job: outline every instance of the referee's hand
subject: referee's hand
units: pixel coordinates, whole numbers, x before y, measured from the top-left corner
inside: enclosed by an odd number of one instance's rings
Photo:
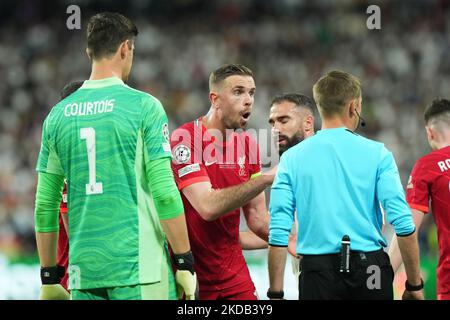
[[[288,247],[288,251],[292,256],[297,258],[296,246],[297,244],[297,234],[291,234],[289,237]]]
[[[424,295],[423,290],[415,291],[409,291],[405,290],[402,296],[402,300],[424,300]]]

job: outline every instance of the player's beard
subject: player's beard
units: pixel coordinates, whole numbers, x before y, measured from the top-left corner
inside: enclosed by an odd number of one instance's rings
[[[290,137],[283,135],[279,135],[278,138],[284,138],[286,142],[286,144],[282,146],[283,145],[280,145],[278,146],[279,150],[278,150],[280,158],[282,154],[290,148],[294,146],[304,140],[304,135],[302,132],[298,132],[298,133],[291,137]]]

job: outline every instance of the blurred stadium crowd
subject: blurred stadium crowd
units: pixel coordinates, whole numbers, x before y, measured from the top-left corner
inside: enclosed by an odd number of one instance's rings
[[[277,0],[203,1],[189,0],[167,1],[21,1],[1,0],[0,5],[0,131],[0,251],[10,255],[35,253],[33,209],[36,180],[35,166],[40,144],[43,119],[58,99],[60,90],[67,82],[89,78],[90,65],[85,52],[85,24],[92,13],[106,10],[124,13],[136,22],[139,30],[130,85],[150,93],[162,101],[169,116],[171,129],[204,113],[209,108],[207,80],[210,72],[222,64],[232,62],[245,64],[254,71],[257,88],[255,105],[250,127],[269,129],[267,121],[271,96],[283,92],[298,92],[312,96],[312,84],[327,70],[338,68],[359,76],[363,85],[363,113],[368,125],[360,132],[365,136],[382,141],[392,150],[396,158],[404,186],[415,160],[429,151],[422,120],[423,109],[434,97],[447,96],[450,84],[450,1],[441,0],[419,1],[374,1],[381,6],[381,30],[367,30],[367,1],[338,0]],[[75,3],[81,7],[82,30],[66,29],[66,7]]]

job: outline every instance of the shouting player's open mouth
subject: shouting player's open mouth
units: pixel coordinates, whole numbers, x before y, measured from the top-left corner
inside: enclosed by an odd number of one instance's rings
[[[241,115],[241,119],[246,122],[248,121],[251,114],[251,112],[247,111],[249,112],[246,112],[242,114]]]

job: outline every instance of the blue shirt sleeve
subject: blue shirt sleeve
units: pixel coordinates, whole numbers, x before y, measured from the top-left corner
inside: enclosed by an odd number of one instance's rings
[[[411,211],[406,201],[404,191],[400,179],[398,170],[392,153],[383,146],[381,153],[380,164],[379,162],[376,190],[377,198],[386,212],[388,221],[394,228],[397,235],[400,236],[405,236],[411,234],[415,231],[415,226],[412,217]]]
[[[294,221],[295,205],[295,197],[289,173],[288,162],[286,156],[281,159],[274,182],[272,186],[270,198],[270,214],[269,237],[269,244],[275,246],[288,246],[289,235]]]

